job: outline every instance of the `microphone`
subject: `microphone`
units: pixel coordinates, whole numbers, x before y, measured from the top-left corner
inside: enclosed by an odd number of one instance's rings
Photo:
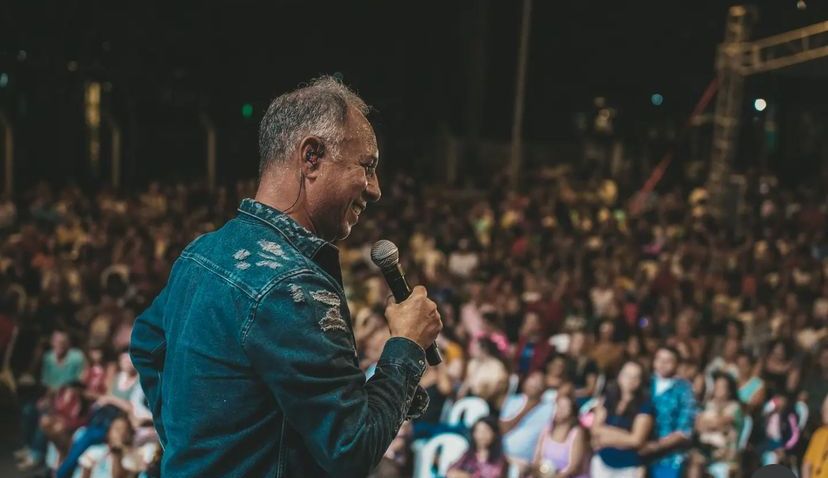
[[[373,246],[371,250],[371,258],[375,265],[379,267],[397,303],[402,302],[410,296],[411,290],[405,278],[405,276],[399,261],[399,252],[397,247],[393,242],[386,240],[379,240]],[[426,357],[429,365],[434,366],[439,364],[443,361],[435,342],[426,349]]]

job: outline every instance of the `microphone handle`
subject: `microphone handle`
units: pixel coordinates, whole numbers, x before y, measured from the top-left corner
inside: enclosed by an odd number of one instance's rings
[[[410,296],[411,290],[405,278],[401,265],[397,263],[395,269],[384,274],[389,287],[397,303],[402,302]],[[428,363],[432,366],[436,366],[442,362],[442,357],[435,343],[432,343],[425,351]]]

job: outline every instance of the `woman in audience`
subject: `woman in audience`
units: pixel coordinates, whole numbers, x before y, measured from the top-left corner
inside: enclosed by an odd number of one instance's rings
[[[540,478],[552,477],[557,478],[585,478],[589,477],[588,468],[589,445],[585,431],[578,423],[578,412],[574,398],[566,394],[559,394],[556,399],[555,413],[548,427],[542,434],[539,440],[532,465],[532,471],[534,475]]]
[[[649,388],[645,383],[645,378],[642,367],[637,362],[626,362],[622,367],[616,382],[608,386],[601,404],[597,409],[592,429],[592,447],[596,452],[591,461],[590,472],[592,476],[614,478],[643,478],[645,471],[643,459],[638,451],[647,441],[653,428],[654,409],[647,392]]]
[[[738,398],[735,380],[729,375],[723,372],[716,372],[714,376],[712,397],[704,404],[704,408],[696,417],[695,425],[696,441],[695,453],[692,453],[687,477],[702,477],[706,467],[712,463],[727,470],[735,470],[737,466],[738,450],[738,443],[743,420],[742,410]],[[725,472],[723,476],[728,476],[729,472]]]
[[[472,356],[467,365],[466,379],[458,391],[458,399],[468,395],[476,396],[486,400],[494,409],[499,409],[508,388],[509,374],[496,346],[492,341],[484,338],[477,341],[475,347],[473,347]]]
[[[494,417],[486,417],[477,421],[473,426],[471,432],[472,439],[470,448],[456,463],[452,465],[447,474],[447,478],[504,478],[508,467],[503,451],[502,439],[497,421]]]
[[[764,382],[756,373],[756,365],[750,353],[746,351],[741,351],[738,355],[736,362],[738,370],[737,382],[739,399],[746,408],[747,413],[751,415],[761,409],[765,402],[765,391]]]
[[[108,430],[105,443],[88,448],[79,459],[79,468],[81,472],[81,478],[133,478],[146,467],[141,456],[133,446],[134,431],[128,419],[123,415],[113,420]]]

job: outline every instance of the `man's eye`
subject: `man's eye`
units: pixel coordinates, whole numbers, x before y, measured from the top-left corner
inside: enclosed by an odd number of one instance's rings
[[[370,176],[374,175],[374,174],[376,170],[376,166],[374,165],[364,165],[365,171],[366,169],[366,174]]]

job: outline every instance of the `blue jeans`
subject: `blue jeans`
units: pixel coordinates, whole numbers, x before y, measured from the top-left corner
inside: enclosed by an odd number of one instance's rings
[[[56,473],[56,478],[71,478],[77,466],[80,457],[90,447],[104,442],[109,428],[108,424],[101,424],[99,425],[90,425],[82,432],[72,444],[66,458],[61,464]]]

